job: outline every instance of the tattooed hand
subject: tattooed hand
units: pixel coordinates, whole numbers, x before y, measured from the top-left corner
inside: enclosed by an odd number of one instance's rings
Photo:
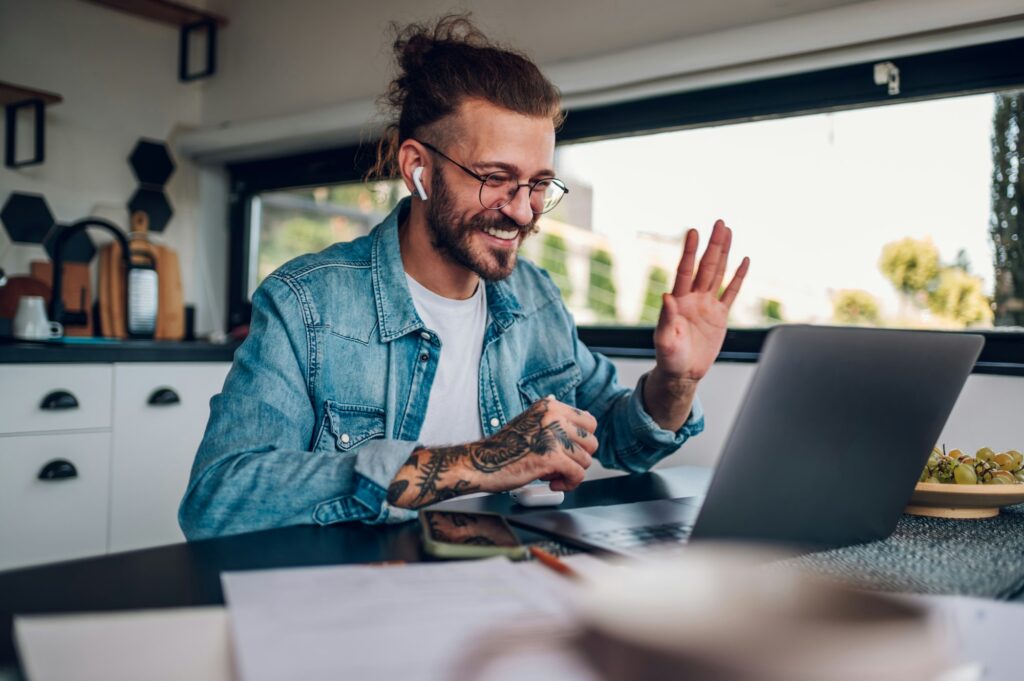
[[[550,481],[552,490],[565,491],[573,489],[582,482],[598,444],[594,432],[598,424],[593,416],[549,397],[535,403],[494,435],[481,441],[456,446],[416,450],[401,468],[388,489],[388,502],[397,506],[416,508],[471,492],[498,492],[517,488],[538,479]]]

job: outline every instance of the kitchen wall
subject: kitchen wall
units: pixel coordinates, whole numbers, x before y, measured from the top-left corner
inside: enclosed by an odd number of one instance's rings
[[[19,169],[0,168],[0,203],[13,191],[43,193],[57,221],[67,223],[88,215],[100,215],[123,227],[128,226],[127,202],[138,185],[127,159],[140,136],[173,142],[181,131],[199,125],[205,84],[177,82],[178,30],[77,0],[0,0],[0,80],[58,93],[65,101],[46,110],[46,163]],[[174,153],[177,168],[165,190],[176,213],[161,238],[180,253],[185,301],[197,306],[197,331],[204,332],[222,328],[226,293],[226,224],[221,213],[201,210],[203,187],[200,169],[187,158]],[[0,229],[0,265],[10,274],[27,273],[30,260],[46,258],[40,246],[12,245]],[[95,242],[106,242],[104,233],[90,232]],[[204,171],[216,178],[216,170]]]

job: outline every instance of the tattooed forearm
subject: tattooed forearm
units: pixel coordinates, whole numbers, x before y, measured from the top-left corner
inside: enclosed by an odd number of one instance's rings
[[[403,465],[395,479],[389,486],[387,496],[389,503],[410,508],[416,508],[480,490],[465,479],[451,480],[457,462],[466,458],[468,445],[427,450],[422,448],[415,450]],[[404,498],[415,492],[411,499]]]

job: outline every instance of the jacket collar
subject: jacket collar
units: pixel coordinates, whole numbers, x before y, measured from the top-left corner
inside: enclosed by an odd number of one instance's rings
[[[371,268],[375,299],[380,327],[381,341],[388,342],[409,333],[424,328],[424,324],[417,314],[406,279],[401,257],[398,228],[409,212],[410,198],[405,198],[395,208],[373,231],[372,238]],[[489,316],[505,331],[523,314],[508,280],[486,282],[487,303]]]

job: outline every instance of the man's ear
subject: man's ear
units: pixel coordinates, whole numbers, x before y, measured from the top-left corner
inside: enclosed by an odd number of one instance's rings
[[[399,171],[409,191],[415,194],[423,201],[427,201],[426,182],[424,175],[426,168],[427,160],[424,148],[413,140],[406,140],[401,146],[398,153],[398,163]]]

